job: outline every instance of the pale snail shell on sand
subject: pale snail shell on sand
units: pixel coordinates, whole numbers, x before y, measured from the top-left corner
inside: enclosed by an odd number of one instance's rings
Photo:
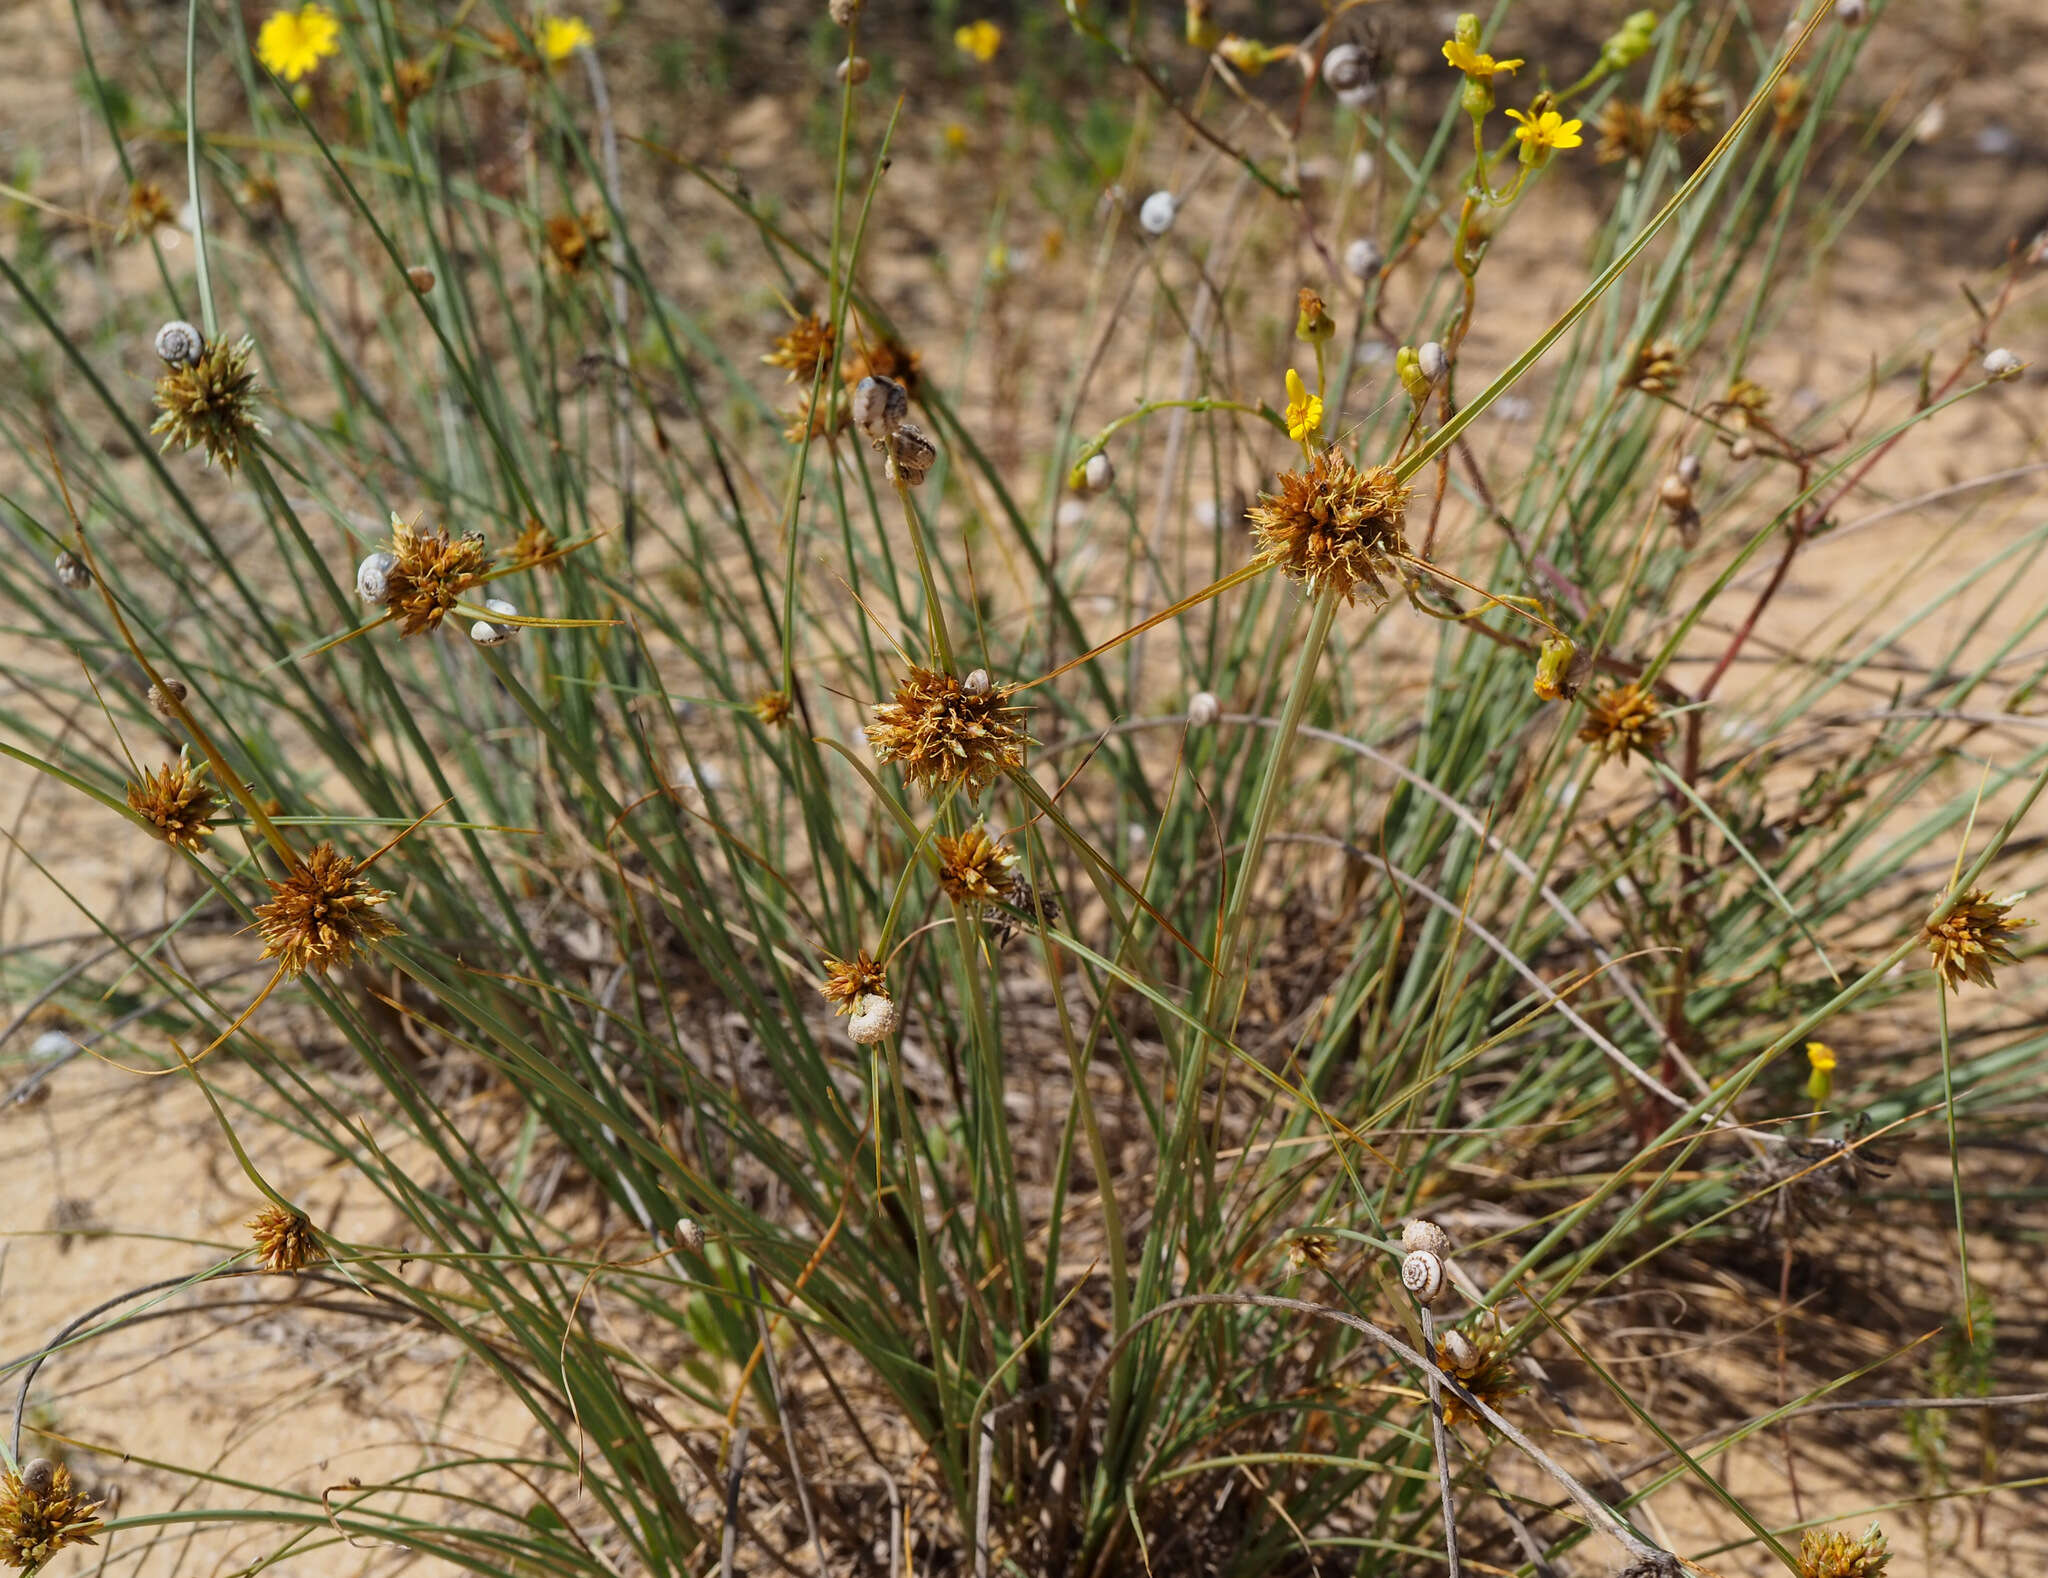
[[[1404,1251],[1426,1251],[1441,1258],[1449,1255],[1452,1247],[1448,1235],[1437,1223],[1424,1219],[1415,1219],[1405,1224],[1401,1238]]]
[[[393,553],[379,550],[366,556],[359,564],[356,575],[356,591],[360,600],[369,605],[382,605],[386,600],[389,588],[389,577],[397,562]]]
[[[188,366],[197,364],[205,354],[205,342],[200,330],[184,320],[173,320],[161,325],[154,339],[155,353],[170,366]]]
[[[1426,1307],[1433,1306],[1442,1296],[1448,1284],[1444,1263],[1438,1255],[1428,1250],[1417,1250],[1409,1253],[1402,1262],[1402,1280],[1404,1288],[1420,1303]]]
[[[472,641],[481,646],[496,646],[511,640],[517,633],[519,626],[480,620],[472,625],[470,633]],[[516,616],[518,611],[515,605],[502,600],[490,599],[484,603],[484,608],[492,614]]]
[[[866,994],[856,1000],[848,1022],[848,1034],[856,1044],[871,1045],[879,1042],[895,1030],[900,1022],[900,1012],[893,999],[877,994]]]

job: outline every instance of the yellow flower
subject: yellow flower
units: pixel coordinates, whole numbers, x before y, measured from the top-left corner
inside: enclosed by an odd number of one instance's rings
[[[1470,46],[1456,39],[1444,42],[1442,51],[1448,64],[1471,80],[1490,82],[1497,73],[1511,73],[1525,62],[1521,59],[1497,60],[1489,54],[1476,51]]]
[[[1832,1072],[1837,1066],[1837,1054],[1824,1043],[1814,1041],[1807,1043],[1806,1052],[1811,1070],[1817,1074]]]
[[[337,52],[339,26],[333,14],[317,3],[308,3],[295,10],[280,10],[268,16],[258,33],[256,52],[261,64],[287,82],[295,83],[315,70],[323,59]]]
[[[592,32],[580,18],[562,18],[544,14],[538,18],[535,29],[535,43],[542,57],[551,65],[564,62],[579,48],[594,43]]]
[[[1584,122],[1578,119],[1565,120],[1556,110],[1546,110],[1534,118],[1511,109],[1506,112],[1509,117],[1519,122],[1514,135],[1522,143],[1521,158],[1526,164],[1542,164],[1552,151],[1575,148],[1581,145],[1582,140],[1579,134]]]
[[[950,152],[957,154],[965,151],[969,147],[970,135],[967,127],[959,122],[949,122],[942,128],[942,137],[945,148]]]
[[[995,56],[1002,42],[1002,30],[994,22],[984,19],[956,28],[954,39],[957,48],[980,63],[986,64]]]
[[[1285,378],[1289,399],[1285,414],[1287,430],[1291,438],[1299,442],[1305,442],[1321,428],[1324,406],[1321,396],[1309,394],[1296,369],[1289,368]]]

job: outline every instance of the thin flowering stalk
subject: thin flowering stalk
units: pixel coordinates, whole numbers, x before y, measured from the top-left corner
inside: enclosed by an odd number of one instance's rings
[[[186,37],[185,92],[186,149],[189,198],[192,207],[195,281],[200,303],[203,327],[209,342],[219,337],[219,323],[211,284],[210,248],[200,173],[198,96],[196,82],[197,29],[200,0],[189,0]]]

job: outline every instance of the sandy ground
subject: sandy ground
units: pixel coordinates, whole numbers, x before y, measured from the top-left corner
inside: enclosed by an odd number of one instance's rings
[[[60,1440],[118,1446],[125,1460],[71,1452],[80,1474],[131,1509],[247,1505],[254,1497],[228,1484],[200,1488],[150,1461],[206,1466],[223,1478],[255,1477],[314,1495],[353,1476],[372,1480],[451,1450],[517,1448],[530,1425],[479,1388],[442,1395],[452,1353],[431,1335],[294,1309],[284,1282],[253,1278],[228,1285],[206,1312],[133,1326],[39,1376],[30,1426]],[[259,1201],[223,1153],[209,1109],[184,1080],[144,1080],[86,1059],[66,1070],[43,1105],[0,1114],[0,1175],[8,1180],[0,1277],[0,1352],[19,1355],[119,1288],[197,1269],[243,1241],[242,1223]],[[1767,356],[1764,369],[1787,391],[1842,388],[1870,344],[1919,335],[1952,346],[1961,311],[1953,280],[1994,260],[2002,241],[2048,210],[2048,164],[2027,108],[2048,95],[2048,49],[2007,48],[1969,81],[1951,64],[1984,47],[1946,7],[1895,6],[1903,101],[1941,100],[1946,124],[1926,148],[1909,154],[1846,247],[1797,342]],[[1930,554],[1946,580],[2041,520],[2039,475],[1850,527],[1805,555],[1783,605],[1815,629],[1852,611],[1910,596]],[[105,209],[111,201],[107,152],[69,92],[80,65],[64,4],[26,0],[0,16],[0,92],[9,111],[0,139],[18,179],[51,202]],[[1985,474],[2042,461],[2048,387],[2035,377],[1912,442],[1863,503],[1866,514]],[[2048,1572],[2048,1524],[2028,1491],[1939,1507],[1922,1527],[1898,1515],[1892,1578]],[[60,851],[62,880],[88,905],[112,905],[160,878],[95,841],[40,779],[0,769],[0,817],[26,847]],[[339,1230],[373,1238],[386,1224],[325,1156],[260,1130],[257,1160],[276,1185]],[[171,1524],[138,1572],[234,1571],[282,1538],[272,1530],[199,1536]],[[0,946],[80,929],[75,912],[12,854],[0,903]],[[1880,1498],[1852,1458],[1834,1456],[1818,1429],[1800,1458],[1805,1507]],[[729,118],[729,150],[742,167],[769,168],[794,99],[756,97]],[[1523,300],[1472,347],[1476,356],[1505,356],[1516,333],[1569,299],[1568,271],[1528,272]],[[1724,1464],[1731,1489],[1791,1517],[1782,1456],[1760,1447]],[[1700,1491],[1674,1488],[1654,1504],[1682,1549],[1734,1525]],[[295,1559],[298,1572],[383,1572],[403,1563],[403,1553],[346,1548],[315,1528],[325,1547]],[[2048,361],[2048,293],[2033,287],[2014,307],[2008,336]],[[1624,1463],[1652,1445],[1631,1423],[1598,1421],[1611,1458]],[[1746,1550],[1704,1564],[1729,1575],[1767,1570]],[[2038,1273],[2012,1268],[2008,1297],[2039,1299]],[[129,1532],[107,1554],[135,1558],[147,1535]],[[1480,447],[1508,451],[1515,436],[1497,424]],[[1891,1417],[1858,1418],[1851,1431],[1892,1431]],[[52,1567],[59,1577],[89,1569],[77,1554]],[[2028,39],[2026,6],[2001,8]],[[249,1076],[222,1069],[225,1090]]]

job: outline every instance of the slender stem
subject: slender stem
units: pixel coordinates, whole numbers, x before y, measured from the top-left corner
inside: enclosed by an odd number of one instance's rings
[[[939,671],[951,674],[955,667],[953,652],[944,616],[943,606],[920,520],[907,485],[899,479],[895,484],[904,512],[926,601],[931,651]]]
[[[211,284],[209,253],[200,174],[198,140],[198,106],[196,90],[196,40],[199,0],[190,0],[188,7],[187,47],[185,81],[186,144],[189,197],[191,206],[196,278],[204,332],[209,342],[219,335],[218,319]]]

